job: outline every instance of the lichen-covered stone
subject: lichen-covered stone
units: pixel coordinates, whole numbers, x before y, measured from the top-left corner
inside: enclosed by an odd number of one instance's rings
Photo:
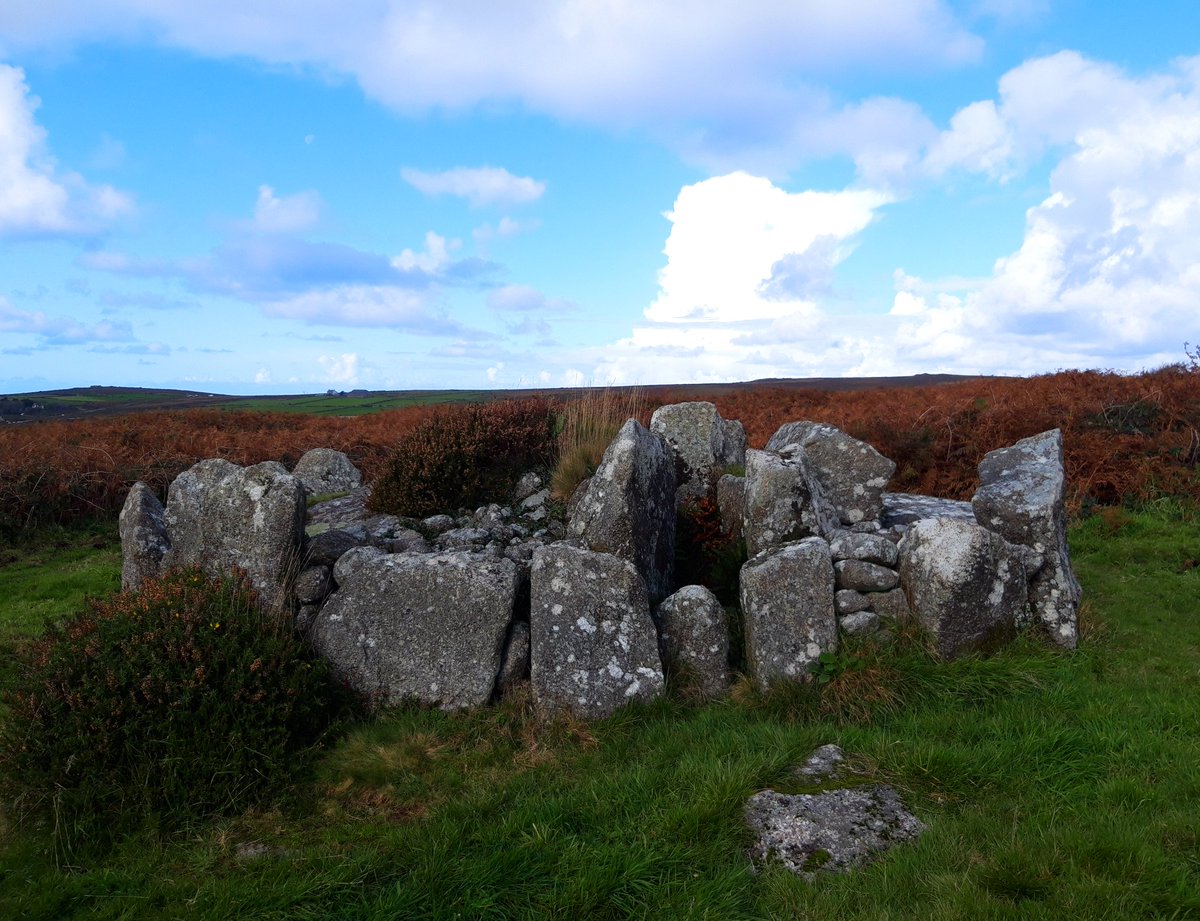
[[[912,524],[920,520],[938,518],[947,518],[975,523],[975,515],[970,502],[915,494],[899,493],[885,493],[882,498],[883,510],[880,521],[883,527],[894,532],[903,533]]]
[[[304,486],[310,497],[320,496],[353,491],[362,486],[362,477],[359,471],[344,453],[327,448],[316,448],[304,453],[291,472]]]
[[[883,626],[879,615],[871,611],[864,610],[839,617],[839,628],[844,635],[853,636],[867,636],[878,632]]]
[[[304,543],[304,561],[309,565],[333,566],[346,552],[364,543],[364,539],[339,528],[333,528],[319,533],[306,539]]]
[[[746,820],[756,839],[748,854],[757,866],[763,866],[770,860],[777,860],[788,870],[811,881],[817,872],[845,872],[862,865],[897,844],[915,839],[926,827],[906,809],[893,788],[878,784],[809,794],[789,795],[766,789],[750,798],[745,809]]]
[[[587,488],[571,515],[568,531],[570,536],[581,538],[592,551],[610,553],[632,562],[645,581],[651,603],[656,603],[671,592],[674,568],[676,505],[676,480],[674,460],[661,437],[649,431],[633,419],[629,419],[608,447]]]
[[[722,532],[735,541],[742,536],[745,507],[745,477],[731,474],[723,474],[717,482],[717,500]]]
[[[895,568],[898,562],[898,554],[896,544],[887,538],[876,534],[862,533],[840,530],[830,536],[831,551],[834,561],[855,560],[872,563],[891,568]]]
[[[987,649],[1010,638],[1027,603],[1026,576],[1021,552],[997,534],[974,523],[942,518],[917,521],[909,529],[900,546],[900,578],[914,617],[933,638],[938,654],[944,659],[952,659],[973,652]]]
[[[896,587],[899,582],[899,575],[895,570],[878,564],[854,559],[840,560],[834,564],[837,588],[864,592],[886,592]]]
[[[907,620],[912,616],[905,593],[902,588],[896,588],[890,591],[872,594],[868,596],[871,610],[881,616],[899,623]]]
[[[824,537],[837,529],[836,515],[822,488],[810,469],[803,448],[784,458],[768,452],[749,449],[746,453],[746,466],[743,529],[748,555],[752,557],[763,551],[811,536]]]
[[[850,589],[840,589],[835,592],[835,610],[840,615],[847,615],[866,610],[872,606],[871,598],[859,591]]]
[[[330,567],[325,565],[308,566],[298,574],[293,584],[293,594],[298,604],[302,606],[319,603],[325,599],[332,589],[332,579]]]
[[[631,562],[611,554],[599,553],[561,542],[535,550],[531,570],[531,681],[536,701],[550,710],[568,710],[587,719],[605,718],[629,702],[650,700],[662,693],[664,681],[657,635],[644,582]]]
[[[309,632],[314,646],[330,663],[335,674],[359,692],[382,704],[413,699],[449,710],[486,704],[494,691],[504,643],[512,620],[518,585],[516,566],[507,559],[486,558],[463,550],[434,554],[385,554],[364,557],[323,607]]]
[[[745,432],[741,425],[726,424],[713,403],[697,401],[662,406],[655,411],[650,421],[650,430],[663,438],[676,463],[677,487],[677,501],[682,504],[711,495],[725,465],[742,465],[745,448]]]
[[[834,600],[834,573],[828,543],[814,536],[756,556],[743,565],[740,576],[740,595],[744,621],[746,658],[751,677],[764,690],[778,680],[803,680],[811,665],[824,652],[836,652],[838,646],[837,623]]]
[[[1078,639],[1078,612],[1081,590],[1071,567],[1066,531],[1065,486],[1061,431],[1057,429],[1019,441],[1011,447],[989,452],[979,464],[981,484],[971,503],[976,518],[981,525],[998,533],[1010,542],[1027,547],[1042,562],[1031,575],[1028,617],[1022,617],[1020,626],[1029,619],[1043,624],[1055,642],[1066,648],[1075,649]]]
[[[678,590],[659,605],[656,612],[660,635],[660,647],[664,664],[680,666],[686,669],[700,694],[710,699],[721,696],[728,690],[730,679],[728,662],[729,652],[728,618],[718,599],[706,587],[691,584]]]
[[[799,421],[784,424],[768,441],[766,450],[787,455],[799,447],[804,450],[815,474],[842,522],[849,524],[878,519],[882,512],[882,495],[895,470],[895,463],[884,457],[871,446],[826,423]]]
[[[280,603],[282,590],[299,561],[306,507],[304,486],[278,462],[266,462],[243,468],[222,459],[203,460],[178,476],[170,486],[163,518],[171,545],[163,560],[164,568],[198,566],[217,576],[236,568],[243,570],[267,604]]]
[[[137,590],[145,580],[156,578],[162,571],[163,559],[171,546],[164,521],[164,509],[156,494],[145,483],[138,481],[131,489],[119,515],[119,529],[122,551],[122,589]]]
[[[361,545],[348,550],[338,558],[333,567],[332,573],[334,582],[338,587],[348,583],[356,571],[368,561],[380,558],[386,555],[382,549],[369,545]]]

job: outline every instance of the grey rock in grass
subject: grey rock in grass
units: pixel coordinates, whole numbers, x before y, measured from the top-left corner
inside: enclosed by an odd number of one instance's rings
[[[202,461],[180,474],[171,484],[163,518],[172,546],[163,559],[164,568],[196,565],[213,574],[223,574],[235,568],[243,570],[266,604],[284,603],[287,581],[299,565],[306,507],[305,488],[278,462],[266,462],[243,468],[221,458]]]
[[[676,477],[673,457],[660,436],[649,431],[633,419],[628,419],[608,447],[587,488],[571,515],[568,530],[569,536],[581,538],[592,551],[613,554],[631,562],[645,581],[651,603],[657,603],[671,592],[674,568],[676,511]]]
[[[529,678],[530,671],[531,637],[530,624],[525,621],[513,621],[504,648],[499,672],[496,683],[496,695],[502,698],[510,693],[518,683]]]
[[[848,589],[863,592],[886,592],[896,587],[899,583],[899,575],[894,569],[861,560],[848,559],[835,562],[836,581],[838,589]]]
[[[878,519],[882,511],[882,495],[895,470],[895,463],[884,457],[871,446],[828,424],[807,421],[785,423],[767,442],[767,450],[786,455],[799,447],[804,450],[814,471],[843,523],[849,524]]]
[[[293,468],[292,475],[301,481],[310,497],[320,496],[353,491],[362,486],[362,477],[360,472],[344,453],[327,448],[315,448],[305,453]]]
[[[731,424],[722,419],[713,403],[697,401],[662,406],[655,411],[650,421],[650,430],[663,438],[675,461],[677,480],[677,500],[681,505],[711,495],[726,465],[742,465],[745,448],[745,431],[739,424]]]
[[[898,562],[898,554],[895,542],[878,534],[862,533],[840,530],[830,536],[831,552],[835,561],[854,560],[872,563],[891,568],[895,568]]]
[[[119,529],[122,551],[122,589],[137,590],[145,580],[155,578],[161,574],[164,558],[170,548],[170,542],[164,520],[164,507],[152,489],[140,480],[130,490],[119,516]]]
[[[513,615],[518,583],[516,567],[510,560],[486,558],[462,550],[428,555],[386,554],[363,559],[318,614],[309,633],[315,649],[329,661],[334,674],[381,705],[412,699],[449,710],[486,704],[492,696],[500,666],[503,647]]]
[[[562,542],[537,549],[531,567],[531,681],[536,701],[549,710],[568,710],[586,719],[603,719],[631,701],[647,701],[663,693],[664,681],[656,631],[644,582],[632,563],[615,555],[595,552]]]
[[[898,623],[905,622],[912,616],[905,593],[900,587],[887,592],[874,593],[869,596],[871,610],[882,617],[890,619]]]
[[[880,785],[868,785],[813,794],[790,795],[766,790],[751,796],[745,810],[746,821],[756,839],[748,854],[757,867],[776,860],[794,874],[812,881],[818,872],[846,872],[863,865],[896,845],[916,839],[925,829],[925,825],[908,811],[893,788]]]
[[[837,529],[836,514],[827,499],[822,486],[813,474],[802,448],[785,458],[772,453],[751,449],[746,451],[746,466],[743,529],[748,555],[752,557],[765,550],[811,536],[824,537]]]
[[[522,475],[518,481],[514,489],[514,500],[519,503],[536,493],[543,487],[544,483],[543,478],[535,472],[530,471]]]
[[[839,628],[844,635],[853,636],[868,636],[879,631],[883,625],[879,615],[871,611],[865,610],[839,617]]]
[[[750,674],[759,687],[765,690],[778,680],[800,681],[806,678],[810,665],[824,652],[835,653],[838,646],[837,623],[834,600],[834,574],[828,543],[814,536],[756,556],[743,565],[740,576],[740,593],[744,622],[746,656]]]
[[[973,523],[950,519],[925,519],[911,525],[900,546],[900,578],[915,620],[932,636],[939,656],[947,661],[975,651],[984,651],[1011,638],[1018,618],[1024,614],[1028,596],[1024,564],[1020,550],[997,534]]]
[[[660,647],[664,664],[681,666],[689,672],[701,696],[711,699],[722,696],[729,688],[729,634],[727,613],[712,592],[703,586],[691,585],[681,588],[662,602],[656,612],[660,635]]]
[[[745,477],[731,474],[723,474],[717,482],[717,500],[722,531],[736,541],[742,536],[746,489]]]
[[[1043,624],[1055,642],[1068,649],[1076,648],[1078,640],[1078,610],[1082,591],[1072,569],[1067,541],[1065,498],[1066,483],[1061,432],[1055,429],[1020,441],[1010,447],[989,452],[979,464],[981,485],[971,502],[977,522],[1011,542],[1028,548],[1042,562],[1031,575],[1028,617],[1021,617],[1020,627],[1029,619]]]
[[[813,783],[820,783],[834,779],[840,775],[847,760],[844,750],[840,746],[831,743],[818,747],[795,772],[798,778]]]
[[[837,613],[842,616],[856,613],[869,609],[873,603],[871,597],[859,591],[848,589],[840,589],[835,592],[835,608]]]

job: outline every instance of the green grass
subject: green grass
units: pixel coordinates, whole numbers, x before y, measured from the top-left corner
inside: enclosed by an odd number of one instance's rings
[[[361,415],[416,406],[482,401],[491,397],[486,391],[432,391],[399,394],[373,393],[362,396],[339,396],[319,395],[271,398],[239,398],[223,404],[219,407],[230,410],[301,413],[313,415],[348,416]]]
[[[467,715],[402,709],[354,730],[323,757],[311,784],[279,808],[188,831],[167,842],[139,839],[85,866],[56,869],[37,830],[8,830],[0,845],[0,918],[423,918],[998,919],[1200,918],[1200,524],[1196,512],[1165,501],[1139,513],[1092,517],[1071,530],[1075,564],[1086,594],[1082,649],[1070,656],[1026,638],[991,658],[937,666],[914,645],[871,676],[889,692],[858,705],[823,710],[811,692],[763,698],[741,689],[730,701],[699,708],[671,698],[598,724],[539,723],[524,702]],[[867,777],[894,784],[929,829],[917,842],[854,874],[805,883],[775,868],[751,873],[740,815],[745,797],[768,785],[787,789],[789,768],[824,742],[836,742],[857,755]],[[32,628],[39,618],[26,616],[12,633]]]

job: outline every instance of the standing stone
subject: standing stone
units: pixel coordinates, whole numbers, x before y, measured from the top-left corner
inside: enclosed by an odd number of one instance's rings
[[[919,624],[932,636],[939,656],[947,660],[986,649],[1010,639],[1027,603],[1026,575],[1021,551],[998,535],[976,524],[950,519],[925,519],[912,524],[900,546],[900,577],[910,607]]]
[[[879,519],[883,509],[882,495],[895,470],[895,463],[884,457],[871,446],[828,424],[806,421],[785,423],[768,441],[766,449],[781,454],[790,454],[798,447],[804,449],[816,477],[821,483],[842,522],[849,525]]]
[[[751,676],[764,691],[777,680],[801,680],[806,676],[810,664],[824,652],[836,652],[838,646],[833,566],[828,544],[820,538],[811,537],[750,559],[741,569],[740,593],[745,629],[746,656]]]
[[[722,532],[728,535],[735,540],[742,536],[745,505],[745,477],[726,474],[719,479],[717,486],[717,500]]]
[[[728,420],[722,419],[722,447],[718,460],[723,467],[743,467],[745,462],[745,453],[747,446],[747,438],[745,428],[742,422],[738,420]]]
[[[162,561],[170,546],[169,540],[164,522],[164,508],[155,493],[144,483],[139,481],[133,485],[122,508],[119,518],[119,531],[122,549],[122,589],[127,590],[137,590],[143,581],[157,577],[162,572]]]
[[[568,710],[587,719],[602,719],[633,700],[650,700],[663,692],[664,680],[656,632],[644,582],[631,562],[616,556],[560,543],[536,549],[531,567],[531,682],[537,703],[552,710]]]
[[[1072,569],[1066,535],[1065,479],[1061,430],[1056,429],[1022,440],[1010,447],[989,452],[979,465],[981,485],[971,502],[977,522],[1013,543],[1028,547],[1045,561],[1030,581],[1029,615],[1020,618],[1019,625],[1031,620],[1042,623],[1056,643],[1068,649],[1076,648],[1078,638],[1078,612],[1081,590]]]
[[[682,666],[689,672],[701,694],[710,699],[721,696],[728,690],[730,679],[728,664],[729,648],[728,620],[724,609],[712,592],[703,586],[693,585],[683,587],[663,601],[656,610],[660,633],[660,646],[664,663]]]
[[[785,459],[772,453],[750,449],[746,453],[746,466],[743,529],[748,555],[752,557],[761,551],[810,536],[825,536],[836,530],[837,522],[835,512],[827,500],[823,489],[809,467],[804,450],[800,449]]]
[[[656,603],[669,594],[673,582],[676,511],[676,478],[673,458],[662,439],[630,418],[606,450],[602,460],[571,516],[568,531],[571,536],[581,538],[592,551],[610,553],[632,562],[645,581],[651,603]]]
[[[677,501],[682,504],[702,498],[711,492],[721,472],[718,459],[723,447],[723,433],[720,416],[714,404],[707,402],[689,402],[661,406],[653,413],[650,423],[650,430],[662,438],[670,451],[676,466],[677,488]]]
[[[278,462],[266,462],[243,468],[221,458],[202,461],[180,474],[169,488],[164,520],[171,546],[163,559],[163,569],[197,565],[213,575],[223,575],[235,567],[243,570],[266,604],[282,602],[281,590],[299,562],[306,506],[304,486]]]
[[[302,456],[293,469],[292,475],[302,482],[310,497],[314,497],[354,491],[362,486],[362,475],[344,453],[327,448],[315,448],[307,452]]]
[[[429,555],[385,554],[364,557],[318,614],[309,634],[316,650],[328,660],[334,673],[356,690],[381,704],[413,699],[449,710],[486,704],[492,696],[518,589],[516,565],[506,559],[485,558],[462,550]]]

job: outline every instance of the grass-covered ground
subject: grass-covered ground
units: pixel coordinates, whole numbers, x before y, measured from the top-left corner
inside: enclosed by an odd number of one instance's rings
[[[1107,511],[1072,528],[1073,560],[1086,593],[1082,647],[1069,656],[1027,639],[988,659],[936,666],[915,645],[833,680],[822,703],[806,691],[762,700],[740,688],[727,702],[699,708],[676,696],[596,725],[537,722],[524,701],[472,715],[404,710],[356,727],[323,756],[311,784],[276,809],[183,831],[167,842],[134,839],[109,856],[59,868],[48,851],[45,829],[5,827],[0,843],[0,918],[434,918],[987,919],[1200,918],[1200,519],[1195,511],[1162,501],[1138,513]],[[826,741],[853,752],[865,776],[894,784],[929,829],[919,841],[854,874],[805,883],[773,867],[755,876],[743,853],[748,840],[740,819],[744,798],[767,785],[786,790],[791,766]],[[120,563],[110,548],[36,554],[40,568],[18,552],[0,568],[0,635],[5,643],[116,581]],[[36,594],[39,609],[21,601]]]

